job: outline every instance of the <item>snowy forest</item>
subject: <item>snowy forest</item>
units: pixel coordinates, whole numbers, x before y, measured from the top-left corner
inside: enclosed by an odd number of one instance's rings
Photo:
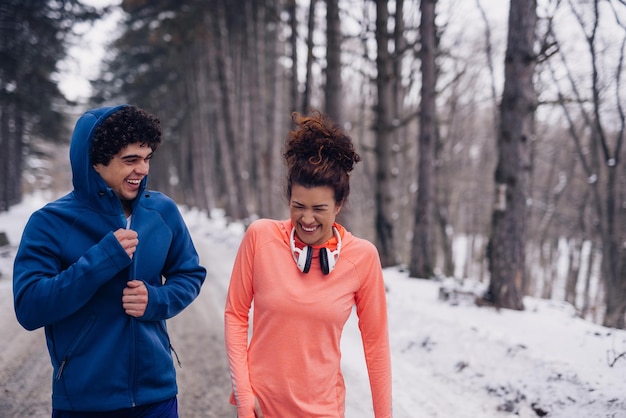
[[[180,204],[210,213],[220,209],[230,221],[247,223],[259,217],[287,217],[281,149],[291,125],[291,113],[320,109],[349,132],[363,160],[352,175],[352,193],[339,221],[355,233],[376,243],[383,266],[404,266],[415,279],[455,278],[462,293],[469,281],[484,284],[474,297],[477,304],[523,311],[525,295],[568,302],[581,318],[610,327],[626,329],[626,173],[622,162],[626,120],[626,91],[623,78],[626,47],[626,1],[620,0],[161,0],[81,1],[77,0],[0,0],[0,211],[7,211],[35,189],[52,187],[51,179],[67,173],[68,160],[58,159],[57,149],[65,149],[78,114],[90,107],[131,102],[160,117],[165,140],[152,163],[149,186],[173,197]],[[108,34],[99,73],[91,80],[89,99],[76,101],[60,89],[70,49],[81,43],[100,21],[116,16],[115,29]]]

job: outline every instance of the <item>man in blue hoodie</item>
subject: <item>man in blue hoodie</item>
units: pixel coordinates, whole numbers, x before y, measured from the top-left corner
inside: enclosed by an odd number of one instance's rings
[[[187,228],[175,202],[161,193],[145,190],[150,160],[161,142],[161,127],[157,118],[136,107],[122,105],[91,110],[80,116],[73,133],[70,148],[70,159],[73,177],[73,191],[35,212],[26,225],[14,264],[14,303],[17,319],[28,331],[44,327],[53,370],[52,416],[56,418],[111,417],[177,417],[177,384],[166,320],[178,314],[197,297],[206,276]]]

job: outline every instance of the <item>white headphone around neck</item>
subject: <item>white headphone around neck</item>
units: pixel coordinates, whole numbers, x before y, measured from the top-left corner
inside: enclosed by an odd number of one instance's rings
[[[313,255],[313,248],[307,245],[301,249],[295,246],[295,227],[293,227],[290,236],[290,241],[291,251],[295,262],[300,271],[304,273],[308,273],[310,269]],[[342,242],[340,234],[336,227],[333,227],[333,231],[337,239],[337,248],[333,251],[324,247],[320,249],[319,255],[321,268],[324,275],[328,275],[334,269],[340,253]]]

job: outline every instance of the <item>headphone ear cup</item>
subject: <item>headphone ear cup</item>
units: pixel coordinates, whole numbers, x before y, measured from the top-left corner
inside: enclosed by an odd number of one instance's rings
[[[322,271],[324,275],[328,275],[332,269],[331,267],[330,269],[329,261],[332,257],[333,256],[329,254],[329,250],[326,248],[321,248],[319,254],[320,262]],[[334,262],[334,257],[333,260]]]
[[[310,246],[306,246],[302,251],[299,258],[300,258],[298,265],[303,267],[301,269],[303,273],[308,273],[310,269],[313,255],[313,250]],[[304,262],[304,264],[301,263]]]

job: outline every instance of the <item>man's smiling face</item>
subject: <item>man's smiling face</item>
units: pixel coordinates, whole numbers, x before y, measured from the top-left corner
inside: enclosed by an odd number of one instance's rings
[[[148,175],[150,162],[153,155],[152,149],[146,145],[139,143],[132,143],[124,148],[112,158],[108,165],[100,164],[95,164],[94,168],[99,174],[110,188],[115,192],[122,202],[131,201],[137,196],[142,179]]]

